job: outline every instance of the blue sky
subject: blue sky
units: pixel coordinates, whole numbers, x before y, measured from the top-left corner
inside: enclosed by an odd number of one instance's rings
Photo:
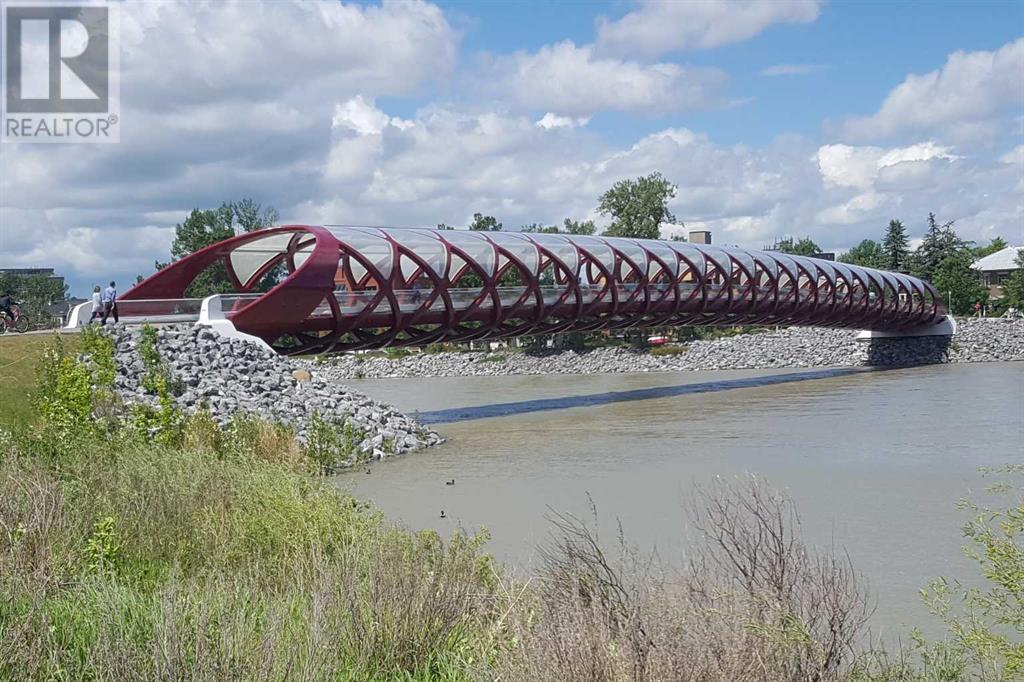
[[[812,23],[776,25],[750,40],[705,50],[676,51],[665,61],[721,68],[729,74],[730,89],[737,99],[751,99],[747,104],[679,115],[650,116],[599,114],[590,124],[610,139],[625,142],[636,138],[638,134],[680,125],[700,129],[720,144],[765,144],[780,133],[819,134],[823,122],[856,113],[869,114],[885,96],[910,73],[930,72],[954,50],[992,50],[1024,34],[1024,3],[1020,2],[834,2],[823,5],[818,19]],[[568,38],[579,45],[594,41],[596,17],[619,18],[635,6],[626,2],[519,3],[515,2],[439,2],[440,6],[465,21],[467,32],[461,45],[466,53],[533,50]],[[816,65],[823,68],[805,75],[771,78],[760,75],[768,64]]]
[[[0,266],[55,266],[78,292],[110,276],[127,282],[167,257],[174,226],[193,208],[248,197],[277,208],[284,222],[410,225],[466,224],[474,212],[494,214],[509,228],[570,218],[608,220],[596,212],[599,194],[619,179],[660,171],[680,188],[670,207],[687,228],[711,229],[717,242],[757,248],[784,235],[810,236],[826,249],[841,250],[878,235],[892,217],[920,233],[929,210],[950,221],[968,238],[983,242],[997,235],[1024,245],[1024,2],[823,2],[819,0],[619,0],[612,2],[461,2],[406,0],[361,3],[162,0],[121,5],[121,143],[114,145],[3,145],[0,157]]]

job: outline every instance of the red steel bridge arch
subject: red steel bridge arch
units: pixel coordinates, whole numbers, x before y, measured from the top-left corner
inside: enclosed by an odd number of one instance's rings
[[[189,284],[207,268],[223,268],[236,292],[223,298],[224,313],[237,330],[259,337],[286,353],[305,353],[592,330],[691,325],[795,325],[839,327],[902,333],[940,323],[947,314],[940,295],[930,283],[907,275],[780,253],[656,240],[531,233],[286,225],[237,236],[192,254],[164,268],[123,294],[121,301],[184,299]],[[285,275],[271,290],[258,294],[255,287],[275,267]]]

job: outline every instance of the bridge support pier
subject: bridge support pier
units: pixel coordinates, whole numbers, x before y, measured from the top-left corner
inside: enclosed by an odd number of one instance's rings
[[[935,324],[911,328],[906,330],[896,332],[867,330],[860,332],[856,338],[860,341],[870,341],[875,339],[892,338],[926,337],[931,336],[945,336],[950,337],[956,334],[957,326],[952,315],[946,315],[941,321]]]

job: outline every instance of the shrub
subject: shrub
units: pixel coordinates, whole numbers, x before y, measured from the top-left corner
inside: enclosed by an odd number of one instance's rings
[[[186,450],[210,454],[223,454],[225,447],[225,435],[209,410],[204,406],[184,418],[182,425],[182,445]]]
[[[620,533],[616,546],[606,547],[592,525],[568,515],[555,515],[553,539],[543,550],[539,592],[516,623],[515,636],[520,645],[498,663],[503,678],[545,680],[837,680],[850,660],[870,611],[866,591],[845,555],[812,551],[801,542],[799,521],[791,500],[754,478],[744,485],[720,485],[700,497],[692,515],[706,539],[683,574],[671,579],[653,556],[642,555],[628,545]]]
[[[671,345],[663,345],[659,346],[651,347],[650,353],[652,356],[659,357],[672,357],[680,355],[686,352],[687,348],[685,346]]]
[[[423,353],[427,354],[452,353],[461,351],[458,345],[453,343],[432,343],[427,345],[423,349]]]
[[[477,362],[481,363],[498,362],[505,362],[507,357],[503,354],[499,354],[493,353],[491,354],[486,354],[478,358]]]
[[[146,390],[153,394],[160,395],[171,390],[173,383],[170,371],[160,354],[157,345],[157,332],[152,326],[146,324],[141,328],[137,350],[146,372],[141,383]]]
[[[1024,678],[1024,486],[1021,482],[1024,475],[1024,465],[1014,465],[982,472],[986,475],[999,475],[1003,480],[988,489],[990,493],[1010,498],[1008,506],[1001,508],[988,508],[963,499],[958,505],[972,515],[964,527],[963,534],[972,543],[964,548],[965,554],[976,562],[987,583],[987,590],[944,577],[932,581],[922,595],[929,610],[946,624],[950,636],[944,642],[927,642],[917,630],[913,636],[915,647],[927,671],[954,670],[973,678],[992,680],[1008,680]]]
[[[99,429],[93,417],[93,378],[88,369],[68,354],[60,338],[56,338],[43,352],[38,369],[39,381],[33,400],[40,419],[39,437],[46,441],[46,448],[52,454],[60,454],[68,451],[83,439],[91,438]]]
[[[116,377],[116,364],[114,356],[115,349],[113,339],[94,325],[88,325],[82,328],[80,335],[80,348],[83,355],[91,366],[94,380],[98,386],[108,387],[112,386]]]
[[[281,423],[269,422],[254,415],[243,413],[235,413],[223,437],[221,455],[257,463],[268,463],[282,466],[291,471],[298,472],[310,472],[316,469],[296,439],[294,429]]]

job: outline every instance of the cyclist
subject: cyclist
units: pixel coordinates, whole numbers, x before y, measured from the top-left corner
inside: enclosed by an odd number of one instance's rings
[[[13,321],[14,319],[13,306],[17,304],[15,300],[9,293],[5,292],[0,296],[0,312],[5,317],[9,318]]]

